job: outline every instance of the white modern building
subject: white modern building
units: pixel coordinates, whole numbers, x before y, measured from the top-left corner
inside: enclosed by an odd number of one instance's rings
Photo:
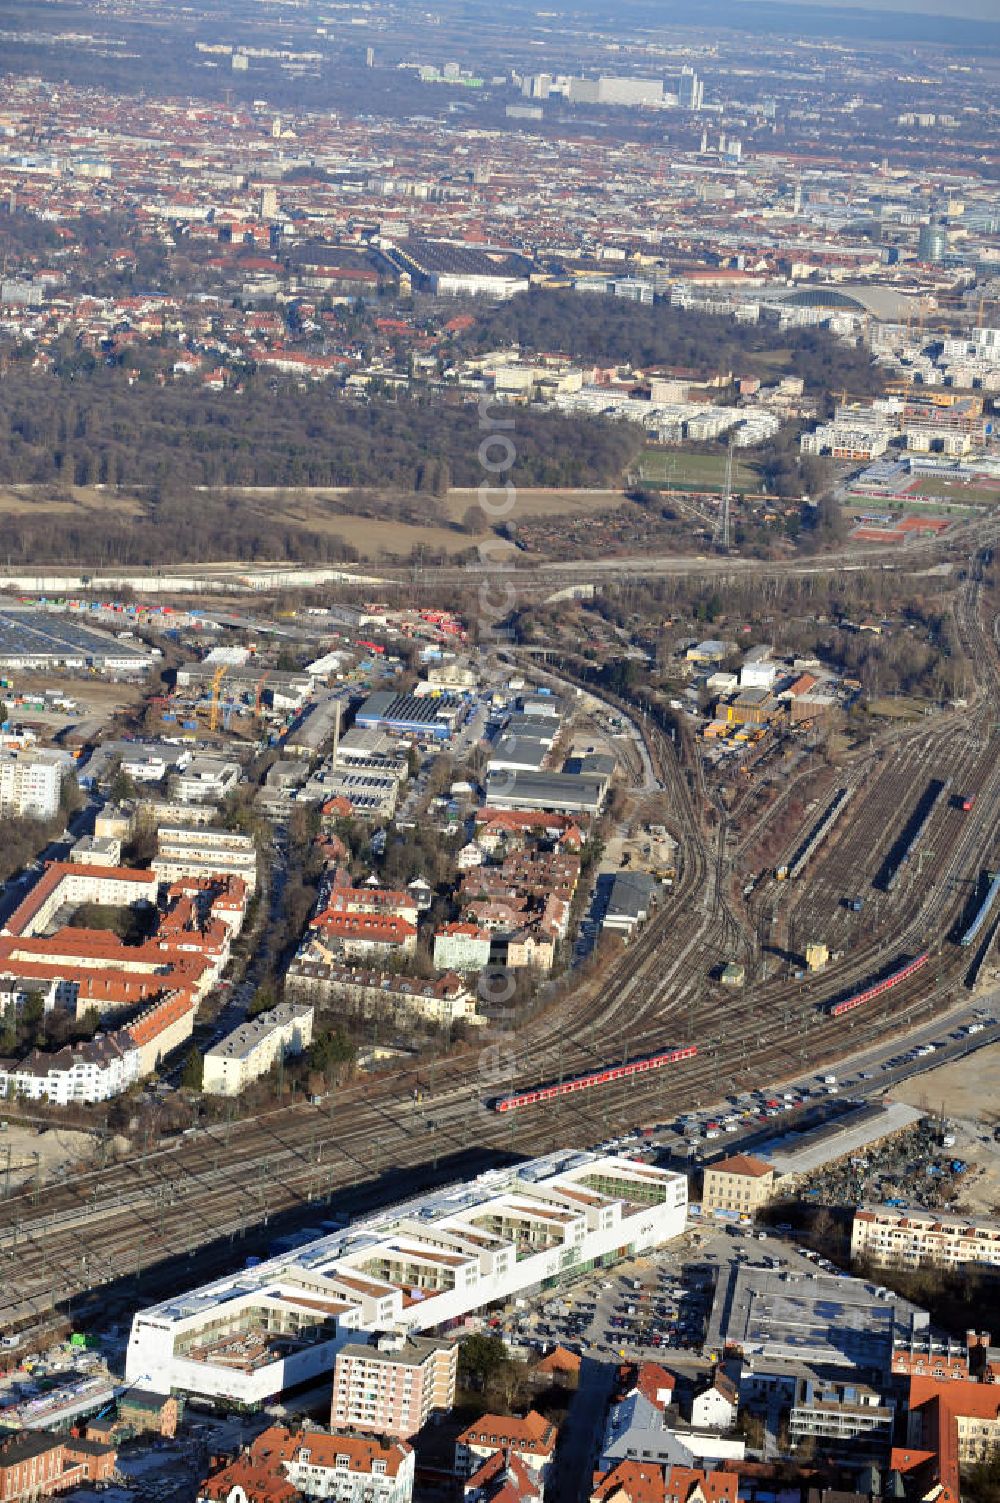
[[[308,1379],[330,1373],[339,1348],[372,1331],[425,1332],[514,1295],[650,1249],[683,1234],[687,1210],[686,1177],[622,1157],[566,1151],[501,1169],[387,1209],[346,1229],[139,1312],[132,1322],[125,1379],[164,1392],[174,1391],[257,1405]]]
[[[241,769],[238,763],[228,761],[218,757],[201,756],[193,758],[184,768],[178,767],[171,780],[171,794],[182,803],[220,803],[239,784]]]
[[[203,1092],[207,1094],[237,1096],[253,1081],[267,1073],[279,1058],[302,1053],[312,1041],[314,1014],[313,1006],[301,1003],[284,1003],[242,1024],[204,1054]]]
[[[23,750],[0,752],[0,816],[14,816],[48,820],[55,816],[59,808],[62,779],[73,761],[66,752],[47,749],[28,748]]]

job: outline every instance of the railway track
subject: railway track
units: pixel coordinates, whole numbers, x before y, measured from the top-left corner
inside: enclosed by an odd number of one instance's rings
[[[963,882],[992,849],[1000,798],[1000,758],[986,703],[997,698],[996,621],[986,636],[979,618],[979,591],[972,580],[961,605],[961,626],[986,682],[958,757],[978,800],[962,824],[936,817],[927,836],[936,880],[901,886],[892,943],[897,954],[921,938],[932,959],[911,982],[844,1020],[825,1012],[829,999],[870,978],[886,955],[886,935],[873,932],[834,974],[791,985],[778,975],[727,999],[708,983],[709,974],[731,947],[746,942],[746,928],[727,893],[726,822],[721,816],[711,841],[704,832],[703,813],[667,738],[654,724],[645,726],[646,755],[671,808],[670,824],[678,840],[678,875],[672,898],[604,975],[583,984],[574,995],[572,1017],[564,1004],[547,1009],[520,1028],[440,1062],[431,1070],[345,1086],[325,1105],[285,1107],[77,1177],[71,1184],[47,1187],[42,1200],[23,1192],[0,1205],[0,1327],[42,1319],[74,1295],[170,1260],[179,1284],[196,1281],[189,1262],[197,1248],[219,1238],[233,1241],[282,1212],[325,1203],[338,1192],[394,1170],[409,1170],[412,1185],[429,1163],[471,1147],[533,1153],[567,1142],[590,1142],[635,1123],[711,1102],[752,1080],[777,1081],[898,1034],[922,1018],[939,1015],[968,958],[944,939],[965,902]],[[558,1100],[551,1109],[498,1116],[486,1107],[484,1051],[509,1049],[512,1083],[527,1086],[665,1047],[697,1041],[699,1054],[660,1074]],[[916,764],[945,753],[942,738],[932,726],[924,737],[903,738],[900,766],[882,765],[851,813],[850,834],[817,855],[817,878],[835,891],[859,858],[873,866],[870,817],[896,814],[912,797]],[[812,921],[805,896],[799,896],[803,922]]]

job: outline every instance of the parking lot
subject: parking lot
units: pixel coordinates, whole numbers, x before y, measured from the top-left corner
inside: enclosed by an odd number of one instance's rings
[[[691,1229],[680,1241],[651,1255],[605,1269],[596,1269],[557,1291],[514,1302],[492,1320],[492,1329],[507,1341],[515,1355],[529,1360],[557,1344],[602,1361],[652,1359],[692,1372],[710,1366],[714,1356],[702,1350],[720,1268],[732,1261],[808,1273],[826,1264],[772,1231],[761,1235],[748,1228],[729,1228],[715,1222]]]

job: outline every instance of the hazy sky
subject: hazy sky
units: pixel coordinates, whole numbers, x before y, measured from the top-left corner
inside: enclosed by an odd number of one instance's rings
[[[819,4],[836,8],[853,6],[870,10],[916,12],[945,19],[951,16],[960,16],[986,21],[1000,22],[1000,0],[950,0],[946,5],[939,0],[783,0],[783,3],[800,6]]]

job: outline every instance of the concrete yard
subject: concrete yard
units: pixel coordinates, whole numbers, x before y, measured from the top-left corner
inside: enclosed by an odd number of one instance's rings
[[[76,1166],[91,1166],[96,1162],[97,1139],[89,1133],[62,1128],[40,1131],[34,1127],[8,1122],[4,1131],[0,1132],[0,1191],[6,1181],[9,1154],[10,1184],[13,1190],[30,1180],[36,1172],[36,1159],[42,1182],[49,1182],[63,1171],[67,1174]]]

